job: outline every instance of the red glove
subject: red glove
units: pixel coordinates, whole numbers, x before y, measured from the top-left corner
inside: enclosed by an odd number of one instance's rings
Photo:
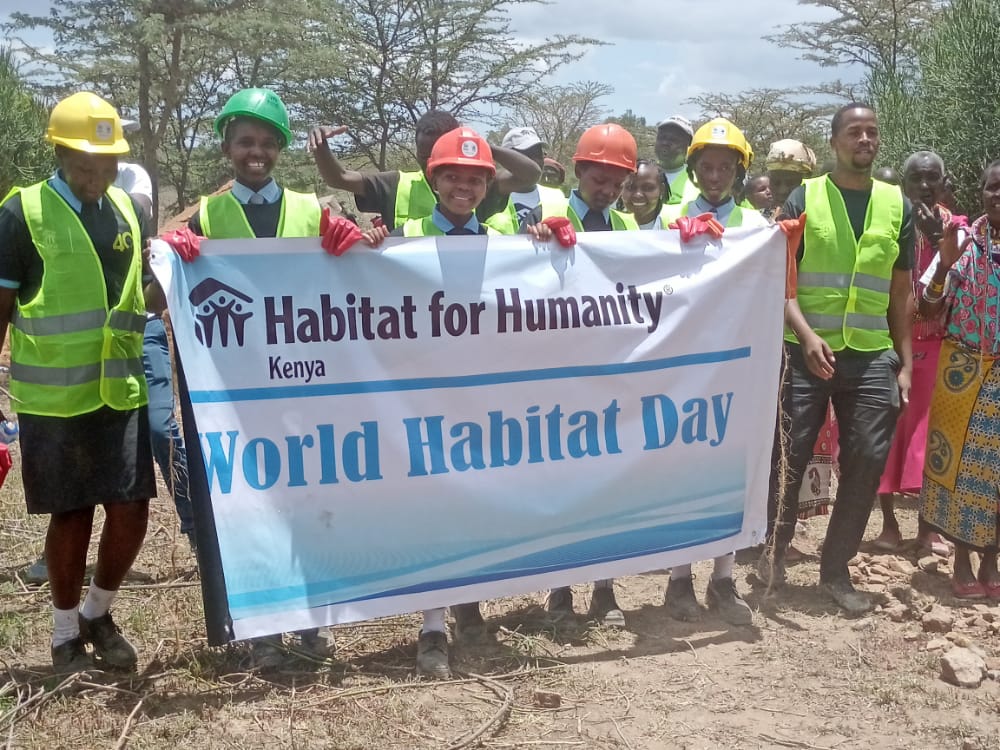
[[[364,238],[358,226],[343,216],[333,216],[328,206],[323,211],[320,224],[321,246],[329,253],[338,257],[342,255],[357,242]]]
[[[683,216],[670,223],[668,228],[679,230],[682,243],[687,243],[699,235],[707,234],[714,239],[720,239],[724,233],[724,227],[711,212],[707,212],[694,217]]]
[[[193,262],[200,254],[200,242],[202,238],[194,233],[189,227],[185,226],[180,229],[170,231],[163,234],[160,239],[170,245],[177,254],[181,257],[184,262]]]
[[[13,464],[7,445],[0,443],[0,487],[2,487],[7,476]]]
[[[564,248],[569,248],[574,246],[577,241],[576,233],[570,220],[565,217],[553,217],[544,218],[541,222],[551,229],[560,246]]]

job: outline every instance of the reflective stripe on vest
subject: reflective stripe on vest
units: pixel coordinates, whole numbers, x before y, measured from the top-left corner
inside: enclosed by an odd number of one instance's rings
[[[798,268],[798,303],[808,324],[835,352],[848,348],[860,351],[881,351],[892,347],[887,318],[893,268],[899,252],[899,237],[903,219],[903,199],[899,188],[874,180],[866,215],[864,231],[860,239],[855,238],[842,194],[827,176],[805,180],[805,212],[808,217],[803,240],[804,252]],[[786,328],[785,339],[793,343],[797,340],[792,332]]]
[[[565,196],[562,200],[542,201],[542,219],[554,216],[568,218],[577,232],[585,231],[580,218],[569,204],[569,200]],[[639,230],[639,227],[632,214],[626,213],[611,209],[609,214],[611,229],[616,231]]]
[[[199,218],[203,234],[207,238],[222,239],[250,239],[256,236],[248,221],[242,204],[228,191],[218,196],[203,196],[200,201],[200,209]],[[282,238],[315,237],[319,235],[321,209],[314,194],[305,194],[283,189],[276,237]]]
[[[91,412],[105,405],[124,412],[147,404],[147,387],[142,364],[143,333],[146,320],[141,279],[141,233],[132,202],[125,192],[111,186],[105,196],[128,224],[131,240],[122,243],[132,253],[120,300],[109,310],[102,263],[77,213],[46,182],[19,190],[25,221],[44,268],[40,288],[31,300],[17,304],[11,327],[11,393],[17,412],[65,418]]]
[[[404,237],[445,236],[445,233],[435,224],[430,216],[419,219],[409,219],[402,225]],[[501,233],[492,227],[486,225],[487,235],[497,235]],[[467,235],[470,236],[480,236],[478,235]]]
[[[686,169],[683,169],[674,179],[670,184],[670,190],[671,194],[666,202],[667,205],[680,205],[695,200],[698,196],[700,191],[689,178]]]
[[[399,183],[396,194],[394,209],[393,228],[400,227],[409,219],[420,219],[430,215],[437,201],[435,196],[422,171],[408,172],[400,171],[399,176]]]

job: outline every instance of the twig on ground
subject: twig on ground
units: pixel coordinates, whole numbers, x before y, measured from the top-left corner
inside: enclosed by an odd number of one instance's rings
[[[618,720],[612,717],[612,721],[618,734],[621,739],[627,750],[632,750],[632,745],[625,736],[619,723]]]
[[[496,733],[509,717],[513,706],[514,696],[513,691],[494,679],[469,672],[469,677],[481,682],[492,690],[497,696],[502,698],[501,706],[496,712],[473,731],[454,740],[446,746],[446,750],[458,750],[473,746],[488,732]]]
[[[143,698],[139,698],[126,720],[121,733],[114,747],[114,750],[124,750],[128,742],[128,736],[135,718],[143,704]]]
[[[831,750],[828,747],[815,745],[805,742],[770,735],[762,733],[758,733],[758,737],[768,742],[777,744],[785,747],[800,748],[804,748],[810,750]]]

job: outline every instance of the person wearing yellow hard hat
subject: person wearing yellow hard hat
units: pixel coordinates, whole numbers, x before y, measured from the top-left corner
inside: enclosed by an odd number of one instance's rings
[[[114,187],[119,156],[129,151],[116,108],[95,94],[83,91],[59,101],[50,115],[45,139],[54,146],[58,169],[51,178],[27,187],[13,189],[0,206],[0,340],[11,333],[10,391],[19,416],[23,483],[28,514],[50,514],[45,549],[53,606],[52,663],[58,672],[84,671],[95,666],[86,644],[105,668],[134,669],[138,655],[112,618],[109,607],[142,545],[147,525],[149,499],[156,494],[147,410],[147,388],[142,362],[145,309],[142,280],[144,243],[149,234],[141,208],[123,191]],[[104,506],[105,523],[97,551],[95,571],[84,601],[80,602],[96,505]]]
[[[716,118],[701,126],[695,133],[687,152],[686,169],[699,194],[693,199],[674,205],[667,206],[664,211],[664,218],[668,222],[683,216],[699,216],[708,212],[721,224],[727,227],[750,226],[767,226],[767,221],[756,211],[738,206],[733,197],[735,187],[742,184],[753,160],[753,150],[741,130],[725,118]]]

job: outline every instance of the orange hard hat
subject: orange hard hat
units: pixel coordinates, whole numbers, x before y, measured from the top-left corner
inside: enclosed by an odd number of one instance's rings
[[[425,169],[429,180],[438,166],[470,166],[488,169],[492,178],[496,173],[491,149],[487,141],[475,131],[467,127],[459,127],[441,135],[433,147]]]
[[[632,135],[620,125],[610,123],[591,127],[584,132],[580,138],[573,158],[574,162],[592,162],[618,166],[635,173],[637,166],[637,145]]]

